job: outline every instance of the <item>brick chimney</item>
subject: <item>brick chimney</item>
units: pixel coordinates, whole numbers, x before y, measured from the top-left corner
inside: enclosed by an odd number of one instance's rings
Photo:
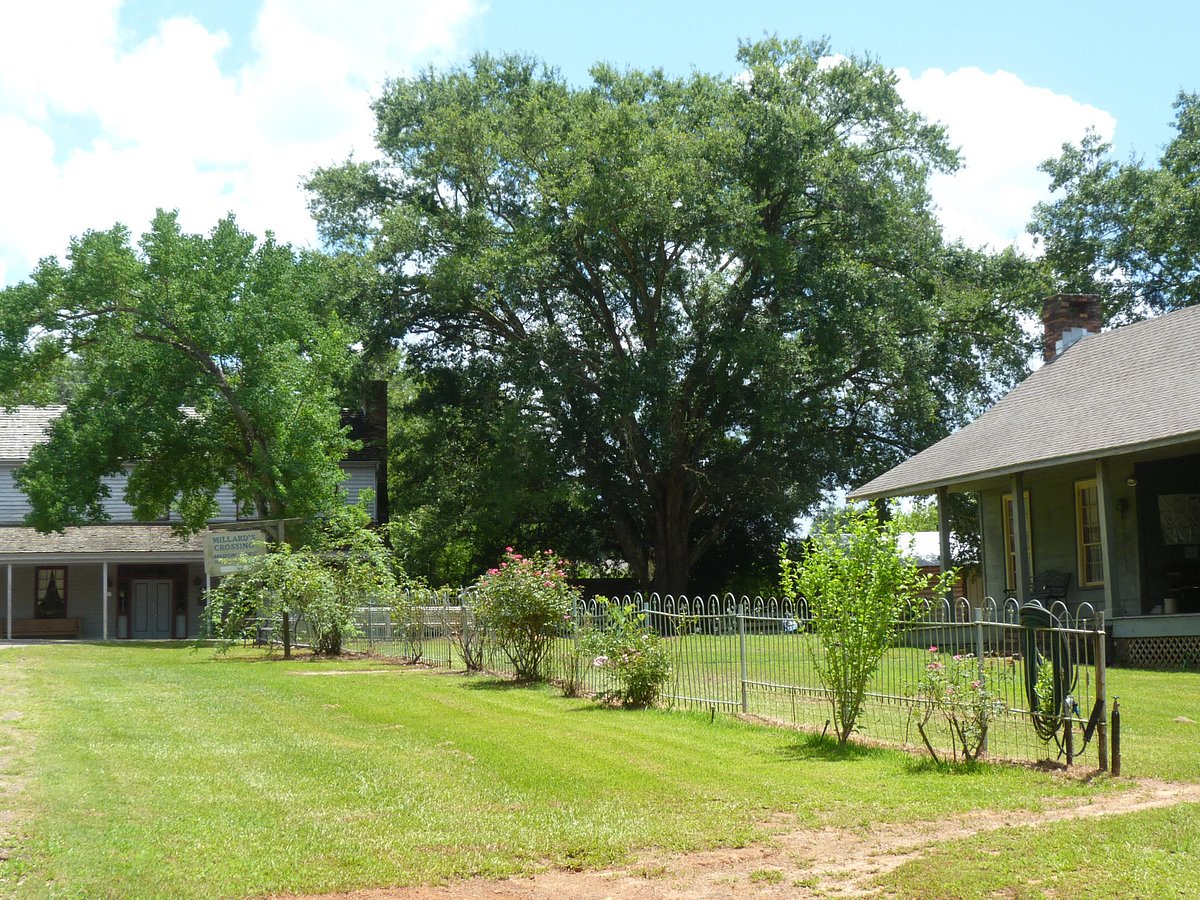
[[[1089,294],[1055,294],[1043,300],[1044,361],[1049,363],[1082,337],[1090,333],[1100,333],[1102,322],[1100,296]]]
[[[366,429],[370,440],[377,442],[386,441],[388,421],[388,382],[384,380],[372,380],[366,382],[363,406]]]

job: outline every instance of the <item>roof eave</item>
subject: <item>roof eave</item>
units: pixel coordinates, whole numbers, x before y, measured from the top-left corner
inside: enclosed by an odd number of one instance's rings
[[[881,490],[867,491],[870,483],[857,490],[847,493],[847,500],[870,500],[900,496],[915,496],[933,494],[940,488],[952,489],[971,483],[1012,475],[1023,472],[1076,464],[1097,459],[1143,452],[1166,447],[1200,441],[1200,431],[1193,431],[1153,440],[1104,448],[990,469],[959,474],[952,477],[911,483]]]

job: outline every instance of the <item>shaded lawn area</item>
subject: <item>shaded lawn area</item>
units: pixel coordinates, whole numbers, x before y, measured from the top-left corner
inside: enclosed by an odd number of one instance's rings
[[[384,666],[373,660],[321,662],[225,658],[172,646],[61,645],[10,649],[0,656],[0,754],[25,790],[0,799],[22,822],[0,867],[0,893],[34,896],[242,896],[289,890],[308,892],[525,872],[541,867],[588,867],[612,864],[641,848],[681,851],[716,845],[741,845],[768,834],[759,824],[778,813],[794,814],[795,827],[868,824],[949,816],[972,809],[1038,808],[1049,800],[1087,797],[1111,784],[1087,785],[1009,766],[945,771],[903,754],[866,748],[839,753],[817,739],[704,714],[604,711],[587,701],[562,699],[553,689],[516,687],[495,680]],[[1132,724],[1126,736],[1126,771],[1133,771],[1144,738]],[[1168,750],[1155,751],[1179,770],[1197,771],[1194,737],[1185,762]],[[1154,695],[1178,675],[1120,686]],[[1153,743],[1161,722],[1149,718],[1145,737]]]

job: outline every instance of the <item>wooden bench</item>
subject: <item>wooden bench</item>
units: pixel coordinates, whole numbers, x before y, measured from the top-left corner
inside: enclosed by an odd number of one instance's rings
[[[65,617],[63,618],[25,619],[13,619],[12,624],[12,638],[78,638],[80,634],[80,617]]]

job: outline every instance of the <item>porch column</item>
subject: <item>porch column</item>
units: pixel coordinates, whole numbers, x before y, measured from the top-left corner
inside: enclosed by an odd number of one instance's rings
[[[1096,459],[1095,480],[1096,480],[1102,556],[1102,570],[1104,582],[1104,611],[1107,618],[1120,614],[1117,606],[1119,599],[1116,582],[1116,525],[1113,504],[1113,493],[1106,458]]]
[[[936,492],[937,502],[940,555],[940,567],[942,574],[952,569],[948,497],[948,487],[938,487]],[[954,602],[954,588],[952,584],[946,588],[946,599]]]
[[[102,565],[101,589],[102,595],[102,639],[107,642],[109,638],[108,595],[108,564],[106,560]]]
[[[1024,605],[1028,599],[1029,587],[1032,576],[1028,554],[1028,535],[1023,472],[1012,474],[1010,487],[1013,498],[1013,535],[1015,542],[1015,598],[1019,604]]]
[[[12,563],[8,563],[6,581],[7,585],[6,596],[7,600],[6,613],[6,639],[11,641],[12,637],[12,611],[13,589],[13,570]]]

